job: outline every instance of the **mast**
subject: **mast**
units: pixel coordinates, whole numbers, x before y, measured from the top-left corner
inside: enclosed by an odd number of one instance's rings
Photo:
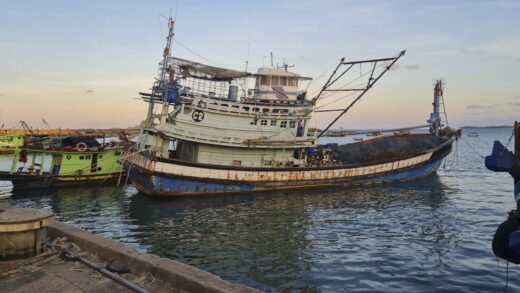
[[[430,115],[430,120],[429,118],[427,122],[431,125],[431,130],[430,130],[432,134],[439,135],[440,128],[441,128],[440,105],[440,100],[443,99],[443,84],[441,80],[437,80],[434,89],[434,94],[433,111]]]
[[[169,71],[168,64],[169,59],[171,55],[171,44],[173,39],[174,33],[174,27],[175,23],[171,16],[170,16],[168,20],[168,25],[169,29],[168,34],[166,38],[166,46],[163,52],[163,58],[161,70],[159,79],[154,82],[152,89],[152,93],[150,97],[148,112],[146,121],[147,126],[150,127],[153,125],[154,115],[155,98],[162,94],[163,110],[160,114],[165,114],[164,112],[168,110],[168,96],[169,86],[165,86],[166,80],[165,82],[166,75]],[[169,72],[173,75],[172,71]],[[171,80],[173,81],[172,75]]]

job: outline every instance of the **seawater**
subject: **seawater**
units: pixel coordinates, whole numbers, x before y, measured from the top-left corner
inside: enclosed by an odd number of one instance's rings
[[[514,208],[512,179],[506,174],[486,171],[482,156],[490,153],[494,139],[507,143],[513,129],[499,129],[466,129],[462,139],[435,175],[413,182],[357,187],[346,187],[225,196],[169,199],[154,199],[141,194],[130,185],[120,188],[116,186],[42,190],[12,194],[10,182],[0,182],[0,197],[11,196],[0,201],[23,207],[43,208],[54,212],[59,220],[107,237],[127,243],[138,250],[177,260],[218,275],[227,280],[267,291],[343,292],[348,291],[421,292],[492,292],[503,290],[505,285],[506,262],[495,258],[491,249],[491,241],[497,225],[504,220],[508,211]],[[520,267],[509,264],[509,292],[520,291]],[[480,137],[470,138],[466,134],[477,130]],[[8,165],[5,157],[0,166]],[[344,138],[333,138],[341,143]]]

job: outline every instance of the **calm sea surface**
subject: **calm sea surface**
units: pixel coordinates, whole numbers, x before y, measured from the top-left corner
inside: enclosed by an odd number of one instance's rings
[[[505,283],[506,263],[495,258],[491,250],[491,240],[498,224],[504,220],[507,212],[514,207],[512,179],[506,174],[494,173],[486,170],[481,155],[489,155],[495,138],[506,143],[513,129],[466,129],[462,140],[458,145],[458,156],[451,155],[437,174],[415,182],[362,187],[348,187],[303,191],[290,191],[245,195],[158,200],[140,194],[131,185],[125,188],[109,187],[46,190],[11,194],[11,183],[0,181],[0,196],[11,196],[0,201],[23,207],[41,208],[53,211],[59,220],[129,244],[138,250],[177,260],[216,274],[227,280],[267,291],[288,291],[329,292],[352,291],[419,292],[457,291],[462,292],[494,292],[503,290]],[[520,267],[509,265],[509,292],[520,291]],[[466,136],[470,131],[479,131],[479,137],[473,138]]]

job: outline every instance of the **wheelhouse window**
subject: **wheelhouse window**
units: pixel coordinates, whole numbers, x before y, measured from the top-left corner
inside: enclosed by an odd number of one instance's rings
[[[297,86],[297,78],[293,77],[289,77],[288,80],[288,85],[291,86]]]
[[[267,124],[267,120],[261,120],[261,123],[259,123],[263,126],[266,126]]]
[[[270,122],[270,126],[276,126],[277,125],[277,121],[275,120],[271,120]]]
[[[280,128],[287,128],[287,121],[281,121],[280,124]]]
[[[288,84],[288,77],[286,77],[282,76],[281,78],[280,76],[280,81],[279,85],[283,86],[287,86]]]
[[[260,84],[263,85],[269,85],[269,76],[261,76],[260,79]]]
[[[271,76],[271,85],[279,85],[279,76]]]
[[[258,124],[258,120],[254,119],[256,120],[251,121],[250,124],[253,125],[257,125]]]
[[[295,128],[296,126],[296,121],[290,121],[289,126],[291,128]]]

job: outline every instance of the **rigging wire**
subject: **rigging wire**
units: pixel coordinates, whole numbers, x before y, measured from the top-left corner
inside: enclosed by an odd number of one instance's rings
[[[195,52],[186,46],[181,43],[176,39],[174,38],[173,40],[179,45],[194,55],[204,60],[209,63],[215,64],[219,64],[216,62],[214,62],[199,54]]]
[[[216,45],[242,53],[246,54],[248,52],[247,51],[239,49],[210,40],[206,38],[202,37],[199,36],[184,30],[177,29],[177,31],[178,31],[187,35],[193,38],[199,39],[207,42],[208,43],[212,43]],[[250,53],[256,55],[260,57],[264,57],[266,55],[255,52],[251,52],[250,50]]]
[[[480,153],[475,149],[473,148],[474,147],[470,145],[472,144],[470,144],[463,139],[461,135],[461,137],[460,140],[464,142],[469,148],[469,149],[482,158],[485,158],[485,156]]]

